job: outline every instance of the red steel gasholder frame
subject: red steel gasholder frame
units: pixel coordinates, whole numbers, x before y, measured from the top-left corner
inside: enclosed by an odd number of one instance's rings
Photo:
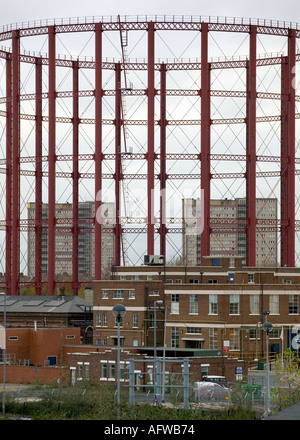
[[[280,160],[281,207],[280,218],[271,224],[281,232],[280,266],[295,266],[295,234],[297,227],[295,216],[295,151],[296,93],[293,85],[296,62],[299,58],[296,42],[300,35],[300,26],[288,23],[260,20],[201,17],[114,17],[52,20],[3,27],[0,31],[0,41],[8,47],[1,46],[0,56],[6,65],[6,95],[1,98],[6,107],[0,116],[5,122],[6,157],[2,161],[6,168],[6,216],[1,226],[6,232],[5,288],[8,295],[20,292],[20,231],[30,227],[35,229],[35,270],[34,285],[36,294],[40,294],[43,285],[41,267],[42,207],[42,161],[48,161],[48,272],[47,279],[48,293],[54,292],[57,283],[55,271],[55,235],[58,222],[55,211],[57,178],[56,166],[59,157],[56,146],[57,125],[62,121],[57,116],[56,100],[59,95],[56,89],[57,67],[66,67],[72,69],[72,90],[65,94],[72,99],[72,117],[68,122],[72,124],[72,150],[69,157],[72,163],[72,195],[73,215],[71,231],[73,239],[73,268],[72,283],[74,295],[78,293],[78,235],[80,230],[78,221],[79,191],[79,128],[82,121],[79,115],[79,98],[83,93],[79,87],[80,69],[89,68],[94,70],[94,101],[95,117],[94,121],[95,139],[94,152],[89,159],[94,162],[95,202],[95,214],[101,205],[101,191],[103,187],[103,161],[107,158],[103,150],[103,97],[108,93],[104,88],[103,69],[115,71],[115,121],[115,153],[109,156],[114,160],[115,171],[114,175],[116,202],[116,223],[113,229],[115,238],[114,265],[121,265],[121,244],[123,231],[120,219],[120,186],[122,181],[121,128],[127,121],[122,119],[121,104],[121,71],[126,69],[147,71],[147,86],[144,90],[132,91],[147,96],[147,152],[137,157],[147,162],[147,215],[149,220],[153,214],[153,193],[156,178],[160,180],[160,190],[165,190],[167,180],[172,178],[166,171],[166,159],[184,160],[185,154],[172,155],[167,149],[167,137],[166,130],[171,118],[167,119],[167,97],[172,91],[167,89],[167,74],[169,70],[197,70],[201,72],[200,89],[191,91],[200,100],[201,119],[197,122],[201,133],[199,139],[201,147],[198,154],[190,157],[200,164],[199,184],[204,194],[204,229],[201,239],[201,257],[209,255],[210,245],[210,236],[218,222],[210,218],[211,178],[215,178],[211,171],[211,127],[213,123],[211,116],[211,73],[213,69],[246,68],[246,89],[243,93],[246,100],[246,116],[241,122],[246,125],[245,163],[246,201],[245,229],[247,242],[247,266],[256,266],[256,234],[259,222],[256,216],[257,153],[256,148],[257,110],[257,67],[264,65],[281,65],[281,91],[280,95],[281,111],[277,118],[281,123],[281,153]],[[34,119],[35,139],[34,175],[35,197],[35,219],[26,223],[20,217],[20,207],[22,163],[20,155],[21,134],[20,125],[22,118]],[[155,31],[195,31],[201,34],[201,57],[199,61],[156,62]],[[112,31],[131,32],[136,30],[147,32],[147,60],[143,62],[129,62],[122,56],[118,62],[109,62],[103,58],[103,35]],[[209,32],[245,33],[249,35],[249,55],[246,59],[214,61],[209,60]],[[94,56],[92,60],[58,57],[56,52],[57,36],[66,33],[75,33],[89,32],[94,35]],[[155,252],[155,231],[160,235],[160,253],[166,256],[166,237],[173,229],[167,227],[163,217],[164,201],[161,197],[157,231],[154,222],[147,221],[147,253],[152,256]],[[287,54],[258,58],[257,49],[257,39],[259,35],[281,36],[287,39]],[[47,56],[22,52],[21,39],[42,35],[47,38],[48,48]],[[35,92],[29,96],[21,95],[21,65],[28,62],[35,66]],[[94,219],[90,219],[95,237],[95,279],[101,279],[101,243],[102,225]],[[25,115],[20,112],[21,99],[31,99],[36,107],[34,115]],[[42,155],[42,123],[48,121],[47,157]],[[48,66],[48,89],[43,94],[42,79],[43,66]],[[155,148],[155,129],[159,124],[160,142],[159,150]],[[155,100],[159,97],[159,122],[155,118]],[[46,119],[42,112],[43,101],[48,102],[48,115]],[[160,90],[155,85],[156,71],[160,76]],[[155,167],[159,167],[159,175],[155,174]],[[229,119],[228,124],[237,122]],[[180,91],[188,95],[189,91]]]

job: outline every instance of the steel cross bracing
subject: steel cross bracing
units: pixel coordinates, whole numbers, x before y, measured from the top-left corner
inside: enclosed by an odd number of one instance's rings
[[[5,153],[0,160],[0,174],[5,176],[5,219],[0,220],[0,230],[6,231],[6,287],[8,294],[18,292],[22,283],[20,279],[20,234],[30,230],[35,231],[35,270],[34,285],[38,294],[46,283],[50,293],[59,285],[55,271],[55,236],[62,233],[72,234],[72,289],[76,295],[81,284],[78,269],[79,233],[89,231],[95,236],[95,278],[102,278],[101,237],[109,232],[114,234],[114,264],[121,264],[121,242],[129,246],[122,251],[136,250],[126,240],[126,234],[147,235],[145,253],[154,254],[158,236],[160,254],[167,256],[167,243],[179,252],[181,247],[169,242],[168,237],[183,232],[182,218],[165,214],[166,202],[161,196],[157,208],[153,210],[152,190],[164,191],[168,188],[180,192],[184,182],[198,182],[204,190],[204,231],[201,237],[201,257],[209,254],[211,234],[243,231],[247,237],[247,264],[255,265],[255,234],[271,230],[280,232],[281,248],[280,265],[295,265],[295,237],[300,225],[295,216],[295,179],[300,173],[295,167],[300,161],[296,156],[295,126],[300,114],[297,104],[300,98],[291,85],[294,79],[294,69],[300,58],[296,43],[300,35],[300,26],[279,21],[232,19],[213,17],[174,17],[156,16],[150,20],[146,17],[112,17],[101,20],[91,18],[35,22],[0,29],[0,41],[12,43],[0,48],[0,61],[5,66],[6,92],[0,98],[0,118],[5,124]],[[123,197],[132,197],[130,183],[146,184],[146,208],[141,216],[129,216],[121,210],[114,227],[104,229],[95,217],[78,219],[82,187],[94,182],[93,195],[96,213],[102,203],[101,194],[107,184],[115,187],[118,211]],[[228,188],[234,182],[246,182],[246,217],[237,219],[210,218],[211,183]],[[170,31],[174,33],[181,31],[200,34],[199,58],[189,56],[186,49],[172,60],[158,56],[155,44],[156,34],[162,35]],[[256,219],[255,204],[259,179],[274,179],[280,184],[280,219]],[[215,58],[209,56],[210,34],[223,32],[249,35],[249,54],[245,56],[228,55]],[[71,33],[88,33],[94,36],[95,47],[93,56],[58,55],[57,46],[62,35]],[[216,153],[211,131],[221,127],[234,131],[234,127],[246,128],[246,140],[241,154],[231,152],[229,146]],[[268,123],[273,131],[276,123],[280,128],[280,151],[273,154],[260,154],[256,130]],[[281,80],[281,90],[260,90],[256,83],[258,68],[279,68]],[[57,218],[55,208],[61,178],[71,188],[72,216],[68,218]],[[236,89],[213,87],[212,73],[240,70],[239,78],[245,78],[243,86]],[[264,35],[286,38],[286,49],[275,55],[259,55],[257,44]],[[212,107],[213,99],[237,100],[246,110],[233,115],[213,116]],[[132,30],[146,35],[147,49],[145,58],[130,58],[127,46]],[[173,99],[196,99],[199,116],[190,117],[188,112],[196,106],[189,101],[190,107],[184,117],[175,117],[180,104],[171,111],[168,103]],[[119,33],[121,46],[119,60],[105,56],[105,35],[111,36],[114,32]],[[200,75],[190,88],[169,86],[170,79],[179,72]],[[45,36],[48,47],[47,53],[24,49],[20,42],[39,36]],[[41,238],[46,228],[48,232],[47,280],[41,278]],[[36,207],[35,219],[23,218],[23,204],[28,194],[33,194]],[[173,150],[171,136],[177,140],[176,130],[181,130],[187,139],[194,128],[198,129],[197,142],[190,136],[188,145],[179,141],[179,151]],[[35,78],[34,89],[27,93],[21,70],[23,66],[32,66]],[[278,113],[257,114],[257,101],[279,103]],[[71,147],[66,150],[57,140],[62,127],[71,127]],[[71,87],[56,86],[60,68],[72,71]],[[35,135],[35,152],[30,151],[28,138],[23,137],[22,126],[29,123]],[[142,117],[126,103],[133,99],[146,104],[146,116]],[[95,77],[90,88],[80,87],[80,76],[88,73]],[[93,115],[80,110],[81,99],[89,99],[95,110]],[[128,87],[130,74],[136,77],[144,72],[146,76],[137,87]],[[47,187],[48,219],[42,218],[42,203]],[[146,141],[140,141],[130,130],[146,129]],[[20,178],[31,181],[31,190],[24,194]],[[108,148],[107,133],[113,133],[114,152]],[[127,145],[134,140],[138,151],[128,152]],[[106,85],[107,77],[112,72],[115,84]],[[83,135],[88,145],[87,152],[80,147]],[[95,143],[87,134],[91,127],[95,132]],[[258,169],[260,165],[274,163],[274,168]],[[190,168],[186,170],[173,166],[181,162]],[[227,161],[228,166],[220,171],[218,165]],[[240,170],[230,169],[233,163],[239,164]],[[126,136],[121,142],[121,130]],[[238,142],[238,136],[234,133],[234,141]],[[62,106],[68,109],[63,115]],[[134,163],[137,171],[131,171]]]

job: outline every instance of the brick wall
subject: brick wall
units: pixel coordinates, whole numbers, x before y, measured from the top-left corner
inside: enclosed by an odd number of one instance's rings
[[[6,379],[6,384],[10,383],[13,384],[33,384],[37,383],[46,384],[50,384],[57,383],[60,377],[60,374],[62,374],[62,379],[63,383],[69,383],[69,368],[62,368],[60,373],[60,367],[44,367],[26,366],[6,365],[5,375]],[[3,365],[0,365],[0,382],[4,383],[3,382]]]

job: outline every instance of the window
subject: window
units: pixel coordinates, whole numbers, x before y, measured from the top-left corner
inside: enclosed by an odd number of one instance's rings
[[[131,278],[131,280],[141,280],[142,279],[141,275],[132,275]]]
[[[235,274],[231,273],[229,275],[229,284],[234,284],[234,275]]]
[[[149,325],[152,329],[154,326],[154,314],[150,313],[150,317],[149,315],[150,319]]]
[[[97,326],[101,326],[101,313],[97,313],[96,318],[96,324]]]
[[[153,275],[147,275],[147,280],[153,280]]]
[[[173,284],[173,279],[167,279],[166,282],[168,284]]]
[[[182,280],[180,279],[176,279],[175,282],[177,284],[182,284]]]
[[[103,320],[102,325],[103,327],[107,327],[107,313],[103,313],[103,317],[102,315]]]
[[[177,327],[171,327],[171,347],[174,348],[178,348],[179,346],[179,328]]]
[[[250,314],[259,314],[259,295],[250,295]]]
[[[118,319],[116,315],[115,318],[115,326],[117,327],[119,323],[118,324]],[[120,327],[122,327],[123,323],[123,317],[120,317]]]
[[[113,298],[116,299],[124,299],[124,291],[122,290],[114,290],[114,294]]]
[[[217,335],[217,329],[215,328],[210,328],[209,331],[209,349],[217,349],[218,347],[217,340],[218,342]]]
[[[104,299],[108,299],[108,290],[102,290],[102,298]]]
[[[283,283],[286,284],[292,284],[292,281],[288,279],[283,279]]]
[[[198,295],[196,294],[190,294],[189,297],[190,301],[189,302],[189,313],[192,314],[198,314]]]
[[[120,275],[120,280],[126,280],[126,275]]]
[[[209,278],[208,283],[215,284],[219,283],[218,282],[218,280],[216,279],[210,279]]]
[[[229,313],[232,314],[239,314],[239,295],[235,294],[231,294],[233,295],[230,295],[230,302]]]
[[[174,314],[179,314],[179,294],[172,294],[171,297],[171,313]]]
[[[230,349],[233,350],[239,350],[240,346],[240,337],[239,330],[235,329],[231,329],[229,333]]]
[[[149,292],[149,296],[159,296],[159,291],[157,290],[153,290]]]
[[[109,365],[109,379],[115,379],[115,364],[114,362],[110,362]]]
[[[279,295],[275,294],[271,294],[269,298],[269,309],[271,314],[279,314]]]
[[[186,334],[202,334],[202,328],[194,327],[187,327],[186,332]]]
[[[260,333],[258,329],[256,328],[252,329],[249,329],[249,338],[252,339],[260,339]]]
[[[248,283],[254,283],[254,274],[248,274]]]
[[[212,258],[212,266],[220,266],[221,264],[220,258]]]
[[[218,314],[218,295],[216,294],[210,294],[209,297],[209,314]]]
[[[129,290],[129,299],[135,299],[135,290]]]
[[[138,314],[133,314],[133,327],[138,327]]]
[[[235,258],[229,258],[229,267],[235,267]]]
[[[90,365],[89,363],[85,363],[84,366],[85,364],[85,379],[89,379]]]
[[[298,296],[296,295],[289,295],[289,314],[298,314]]]

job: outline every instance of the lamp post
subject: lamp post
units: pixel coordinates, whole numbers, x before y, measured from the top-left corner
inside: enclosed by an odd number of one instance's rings
[[[157,349],[156,344],[157,346],[156,339],[156,304],[161,304],[164,302],[161,300],[158,300],[154,301],[154,393],[156,398],[157,390]]]
[[[3,324],[4,330],[3,339],[3,343],[2,352],[4,349],[3,364],[3,386],[2,403],[2,407],[3,417],[5,414],[6,392],[6,293],[4,292],[0,292],[0,295],[4,296],[4,326]]]
[[[266,341],[267,361],[267,367],[266,371],[267,381],[266,405],[265,415],[268,416],[268,415],[270,411],[270,385],[269,364],[269,334],[272,330],[273,325],[268,321],[268,316],[270,312],[263,312],[266,316],[266,320],[263,325],[263,329],[266,333]]]
[[[126,312],[126,308],[122,305],[118,304],[113,307],[112,314],[116,317],[118,329],[118,333],[117,360],[117,400],[118,406],[120,403],[120,330],[121,320],[124,316]]]

